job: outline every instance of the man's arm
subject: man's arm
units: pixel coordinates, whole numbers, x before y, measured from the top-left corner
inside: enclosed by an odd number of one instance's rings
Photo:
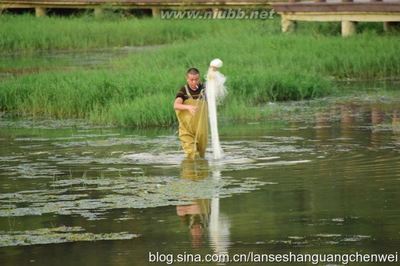
[[[183,104],[183,99],[181,97],[177,97],[174,102],[174,109],[177,110],[188,110],[193,116],[196,112],[198,107],[187,104],[189,105],[187,105]]]

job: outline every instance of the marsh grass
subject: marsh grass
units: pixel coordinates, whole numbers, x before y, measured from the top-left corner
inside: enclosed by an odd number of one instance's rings
[[[108,16],[101,19],[96,19],[91,16],[69,17],[43,17],[39,18],[29,15],[16,16],[10,15],[2,15],[0,18],[0,47],[3,53],[14,51],[32,52],[36,50],[71,49],[87,49],[122,46],[138,46],[170,43],[179,40],[185,40],[194,38],[205,31],[201,26],[196,24],[190,25],[186,25],[177,21],[170,21],[166,23],[156,20],[146,18],[142,19],[128,18],[119,17],[116,19]]]
[[[221,116],[230,121],[262,120],[274,111],[268,102],[311,99],[328,95],[340,90],[335,80],[357,79],[370,80],[398,76],[400,72],[399,41],[396,35],[380,35],[374,32],[367,32],[345,39],[316,29],[319,25],[302,26],[296,34],[286,35],[279,33],[279,20],[257,21],[164,21],[155,19],[129,20],[95,20],[84,18],[45,18],[33,22],[28,16],[16,19],[14,30],[2,28],[1,33],[14,32],[10,40],[0,43],[6,50],[42,48],[50,49],[81,48],[89,49],[96,46],[133,45],[148,45],[158,43],[168,43],[159,49],[145,51],[113,60],[107,68],[66,72],[57,70],[7,79],[0,82],[0,109],[17,115],[52,118],[83,118],[98,124],[141,127],[167,126],[176,122],[172,103],[178,89],[185,83],[184,75],[186,68],[194,66],[199,67],[203,76],[210,60],[218,56],[225,62],[221,71],[227,76],[228,98],[220,108]],[[15,31],[28,23],[32,24],[35,34],[22,30],[17,40]],[[63,30],[62,34],[52,35],[57,26]],[[90,36],[85,35],[91,26],[95,29]],[[43,43],[37,40],[42,32]],[[126,38],[135,35],[133,39]]]

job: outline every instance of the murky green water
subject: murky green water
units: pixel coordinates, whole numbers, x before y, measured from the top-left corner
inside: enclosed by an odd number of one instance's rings
[[[347,253],[351,252],[374,253],[392,253],[397,251],[400,244],[400,212],[398,205],[400,198],[400,104],[393,102],[353,102],[332,105],[324,111],[308,114],[294,122],[233,125],[220,128],[222,145],[227,157],[222,161],[207,160],[192,162],[183,159],[175,129],[138,131],[107,128],[69,127],[64,123],[48,121],[38,123],[4,120],[0,120],[0,265],[147,265],[149,252],[166,254],[227,252],[231,254],[248,253]]]

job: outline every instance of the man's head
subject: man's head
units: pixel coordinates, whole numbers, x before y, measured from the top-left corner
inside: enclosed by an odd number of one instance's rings
[[[200,82],[200,73],[198,69],[196,68],[191,68],[187,70],[186,75],[187,82],[191,89],[196,90]]]

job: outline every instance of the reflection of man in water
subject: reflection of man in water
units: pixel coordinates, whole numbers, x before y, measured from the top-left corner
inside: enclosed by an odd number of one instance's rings
[[[192,204],[186,205],[177,205],[177,214],[181,219],[183,223],[189,227],[190,233],[192,237],[192,243],[193,247],[200,247],[202,243],[202,238],[205,231],[208,225],[210,212],[210,199],[196,199]],[[201,180],[208,177],[209,173],[208,162],[205,160],[191,160],[187,159],[182,161],[181,168],[181,178],[188,179],[194,181]]]
[[[400,110],[394,110],[392,114],[392,129],[394,133],[400,133]]]
[[[180,89],[176,96],[174,103],[174,107],[179,123],[179,139],[180,137],[182,147],[187,157],[187,158],[194,159],[197,154],[202,158],[204,158],[208,139],[208,116],[207,105],[204,92],[204,86],[200,81],[200,73],[198,69],[194,68],[190,68],[186,74],[186,78],[187,84]]]
[[[399,147],[400,147],[400,110],[397,110],[395,109],[392,114],[392,130],[394,134],[393,136],[395,145]]]

